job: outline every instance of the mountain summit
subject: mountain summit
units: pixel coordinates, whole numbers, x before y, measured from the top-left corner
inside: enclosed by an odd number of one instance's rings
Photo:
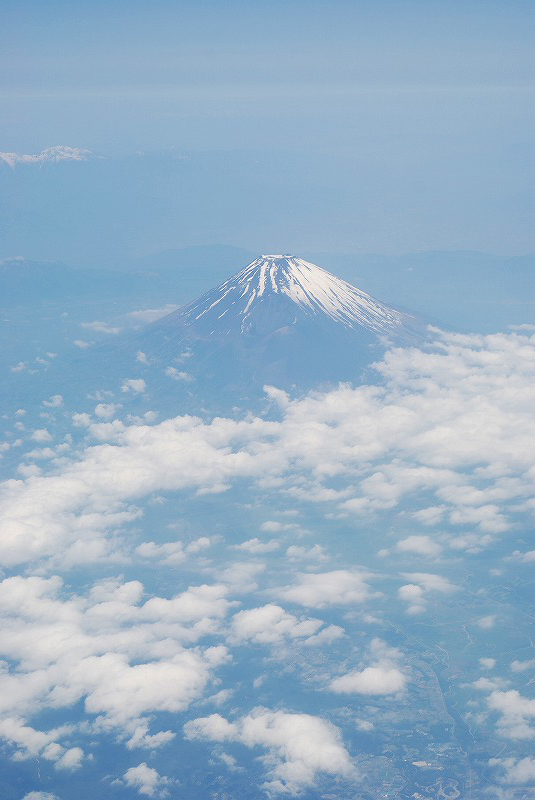
[[[409,317],[381,303],[365,293],[310,262],[287,254],[283,255],[261,255],[241,271],[196,301],[175,313],[168,320],[210,328],[213,334],[234,331],[238,328],[242,334],[253,334],[258,331],[259,322],[263,333],[270,314],[276,331],[282,316],[288,315],[287,324],[294,324],[300,313],[311,319],[331,321],[353,330],[364,329],[379,335],[399,335],[409,321]]]
[[[264,384],[271,383],[284,388],[295,387],[306,389],[322,384],[343,381],[357,381],[363,369],[379,357],[388,345],[405,345],[420,342],[424,335],[424,324],[415,317],[390,307],[317,266],[298,257],[286,255],[262,255],[226,281],[191,303],[161,319],[140,334],[137,346],[153,364],[160,363],[169,376],[189,382],[191,388],[239,392],[252,389],[261,391]]]

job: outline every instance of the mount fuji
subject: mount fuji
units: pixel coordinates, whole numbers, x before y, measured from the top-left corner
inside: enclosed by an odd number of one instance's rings
[[[168,376],[214,390],[261,389],[265,383],[273,383],[280,387],[305,389],[326,383],[357,380],[361,372],[389,346],[421,343],[425,337],[425,322],[418,317],[390,307],[321,268],[300,258],[287,255],[262,255],[236,274],[198,299],[155,322],[139,335],[135,348],[145,353],[148,363],[165,365]]]

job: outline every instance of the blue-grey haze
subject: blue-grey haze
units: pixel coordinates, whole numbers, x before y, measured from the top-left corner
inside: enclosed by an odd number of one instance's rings
[[[535,276],[533,225],[533,4],[524,0],[271,0],[2,1],[0,11],[0,791],[1,800],[139,799],[250,800],[298,797],[304,800],[529,800],[535,784],[534,616]],[[299,259],[303,257],[359,288],[359,293]]]

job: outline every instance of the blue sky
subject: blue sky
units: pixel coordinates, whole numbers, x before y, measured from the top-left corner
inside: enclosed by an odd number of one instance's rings
[[[224,2],[84,2],[62,3],[3,2],[0,48],[1,150],[34,152],[56,143],[84,147],[110,155],[171,148],[206,151],[227,150],[313,155],[320,173],[331,176],[333,202],[351,203],[342,176],[355,173],[355,192],[359,182],[359,163],[373,167],[373,180],[383,196],[407,207],[407,216],[399,215],[393,244],[402,250],[452,246],[521,254],[533,248],[529,227],[534,169],[533,126],[534,24],[531,2],[235,2]],[[401,229],[413,225],[421,203],[432,204],[436,231],[402,240]],[[468,208],[474,208],[476,234],[470,242]],[[369,169],[362,170],[362,181],[370,181]],[[455,216],[459,198],[464,212]]]

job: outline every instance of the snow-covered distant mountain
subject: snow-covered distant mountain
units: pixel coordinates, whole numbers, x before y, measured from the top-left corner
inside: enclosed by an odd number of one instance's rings
[[[149,363],[160,366],[172,377],[195,385],[201,393],[261,391],[264,383],[274,383],[279,386],[306,388],[323,383],[359,380],[360,373],[389,346],[421,343],[425,337],[426,324],[417,317],[392,308],[310,262],[290,255],[263,255],[233,276],[195,301],[160,319],[139,335],[135,347],[146,354]]]
[[[59,145],[42,150],[39,154],[24,154],[8,152],[0,152],[0,163],[5,163],[13,169],[20,164],[30,164],[43,165],[49,163],[57,163],[63,161],[86,161],[98,157],[92,151],[85,149]]]
[[[316,265],[290,255],[262,255],[234,276],[169,318],[168,323],[192,324],[197,323],[217,334],[224,332],[230,333],[238,327],[241,333],[254,333],[267,327],[279,326],[286,313],[288,324],[295,324],[298,312],[314,319],[326,317],[352,330],[365,329],[380,335],[400,335],[411,321],[408,316],[387,306]]]

